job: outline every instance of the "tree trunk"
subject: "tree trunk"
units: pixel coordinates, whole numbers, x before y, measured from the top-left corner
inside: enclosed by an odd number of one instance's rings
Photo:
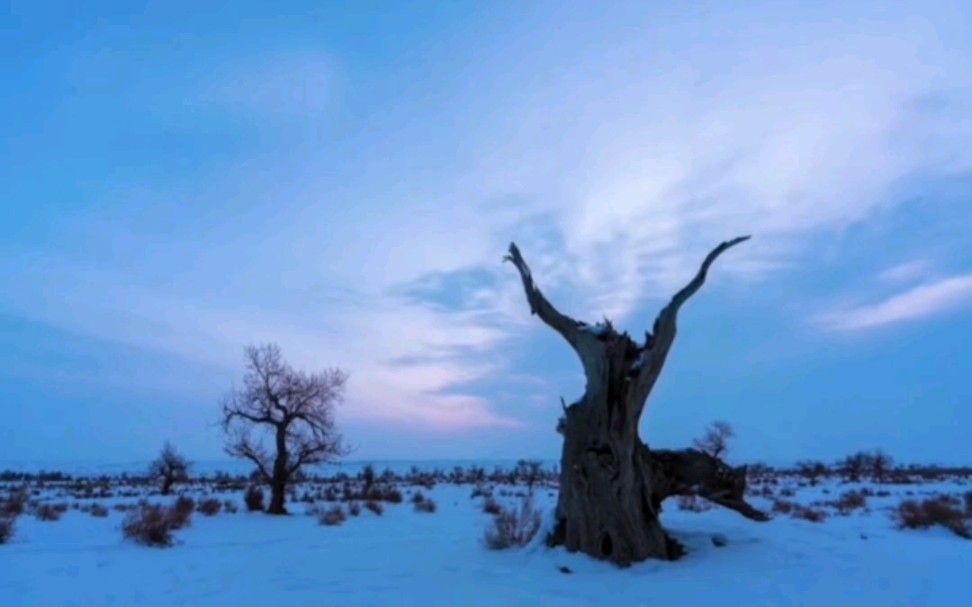
[[[673,559],[681,555],[680,547],[667,536],[658,519],[658,508],[655,500],[658,472],[649,459],[642,456],[644,447],[638,435],[637,418],[626,416],[628,392],[624,375],[605,369],[604,384],[592,385],[582,401],[567,408],[561,464],[560,494],[557,509],[557,522],[554,532],[547,540],[551,546],[563,545],[569,552],[577,551],[624,566],[650,558]]]
[[[275,515],[283,515],[287,514],[285,503],[288,478],[288,454],[286,440],[286,426],[282,424],[277,427],[276,436],[276,457],[274,463],[272,478],[270,479],[271,499],[267,513]]]
[[[676,334],[676,320],[679,309],[703,284],[710,266],[721,253],[749,237],[742,237],[720,244],[706,257],[696,276],[674,296],[655,321],[652,333],[646,333],[644,345],[637,344],[625,333],[618,334],[609,321],[592,326],[561,314],[541,293],[516,245],[512,243],[505,260],[513,262],[520,273],[531,312],[564,337],[579,356],[586,376],[585,394],[579,402],[565,408],[565,419],[562,425],[564,440],[561,462],[561,480],[555,528],[547,539],[550,546],[563,545],[570,552],[578,551],[623,567],[649,558],[674,559],[683,553],[681,547],[667,536],[659,521],[660,505],[672,485],[639,436],[639,423],[648,397],[660,374]]]

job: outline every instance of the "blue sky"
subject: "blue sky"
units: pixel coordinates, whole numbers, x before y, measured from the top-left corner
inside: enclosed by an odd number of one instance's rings
[[[358,458],[558,457],[559,399],[580,396],[582,373],[567,345],[529,313],[515,269],[499,262],[510,239],[518,242],[546,294],[568,314],[594,321],[604,316],[640,335],[713,244],[741,233],[755,238],[720,258],[710,282],[684,309],[679,337],[643,420],[643,435],[650,446],[685,446],[712,420],[725,419],[736,427],[735,459],[779,462],[881,447],[903,460],[966,462],[971,458],[972,224],[972,12],[968,4],[928,2],[618,3],[570,2],[18,2],[0,12],[0,184],[0,392],[5,412],[0,432],[0,460],[132,460],[151,457],[167,438],[194,459],[222,458],[216,401],[242,374],[242,347],[272,340],[299,367],[343,366],[352,374],[340,419]]]

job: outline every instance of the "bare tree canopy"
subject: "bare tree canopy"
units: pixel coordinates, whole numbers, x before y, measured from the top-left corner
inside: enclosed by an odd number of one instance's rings
[[[680,308],[703,286],[712,263],[727,250],[749,239],[746,235],[718,244],[704,259],[696,275],[662,309],[641,345],[617,330],[608,320],[592,326],[561,313],[540,291],[523,256],[514,242],[503,260],[511,262],[519,271],[530,310],[568,342],[582,363],[586,379],[585,393],[579,401],[563,407],[564,411],[556,430],[565,437],[561,459],[561,480],[555,527],[547,541],[551,546],[564,545],[568,551],[579,551],[623,566],[648,558],[675,559],[682,550],[662,529],[658,517],[663,499],[685,492],[692,483],[706,482],[703,496],[757,521],[766,518],[743,501],[745,469],[732,469],[716,458],[697,452],[681,452],[657,458],[639,438],[639,423],[647,400],[660,375],[676,335],[677,318]]]
[[[693,442],[695,448],[716,458],[723,458],[728,452],[729,446],[729,442],[736,434],[729,423],[724,421],[716,421],[708,428],[703,436]]]
[[[272,497],[268,512],[274,514],[286,513],[284,502],[286,486],[303,466],[321,464],[333,461],[349,452],[335,424],[334,407],[343,400],[348,374],[341,369],[333,368],[314,373],[295,370],[282,359],[279,348],[271,343],[263,346],[251,346],[245,349],[246,370],[241,389],[232,391],[223,398],[221,423],[229,439],[225,448],[229,455],[253,462],[262,476],[270,483]],[[262,437],[272,437],[272,448],[264,447]]]
[[[174,484],[188,481],[188,471],[191,464],[167,441],[164,445],[158,457],[150,465],[148,473],[149,477],[161,482],[161,495],[169,495]]]

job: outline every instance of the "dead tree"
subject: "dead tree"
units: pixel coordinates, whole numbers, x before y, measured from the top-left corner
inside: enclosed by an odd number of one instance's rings
[[[158,458],[150,464],[148,475],[152,479],[161,483],[161,495],[169,495],[174,484],[187,482],[190,463],[167,441],[163,447]]]
[[[303,466],[324,464],[348,453],[334,422],[334,406],[341,401],[348,376],[345,371],[334,368],[311,374],[295,370],[282,360],[278,346],[266,345],[261,347],[249,347],[245,350],[246,368],[242,389],[232,391],[223,399],[221,423],[229,438],[225,450],[231,456],[249,460],[255,464],[259,473],[270,485],[271,499],[267,512],[271,514],[286,514],[285,499],[287,487]],[[265,448],[259,435],[254,439],[254,431],[270,437],[274,446],[270,451]]]
[[[694,278],[660,311],[652,331],[646,333],[644,343],[638,344],[625,333],[618,333],[608,319],[593,326],[564,315],[542,294],[517,246],[512,242],[504,259],[513,263],[519,272],[531,312],[560,334],[578,354],[586,377],[585,393],[579,401],[564,407],[564,416],[558,429],[564,436],[561,464],[561,478],[555,525],[547,543],[625,566],[650,558],[673,559],[681,555],[681,547],[666,534],[658,519],[661,502],[676,491],[663,462],[655,458],[639,437],[639,422],[649,395],[659,377],[676,335],[676,317],[682,305],[702,287],[711,264],[726,250],[750,238],[746,236],[721,243],[707,255]]]

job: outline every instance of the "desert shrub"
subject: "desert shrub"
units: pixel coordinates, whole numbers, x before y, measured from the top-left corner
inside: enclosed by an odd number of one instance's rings
[[[500,550],[518,546],[524,546],[530,542],[538,532],[542,524],[541,512],[534,505],[532,496],[528,496],[521,501],[520,509],[506,508],[501,508],[500,512],[493,518],[491,525],[487,527],[484,538],[487,547],[494,550]]]
[[[420,501],[414,501],[414,507],[417,512],[430,513],[434,513],[437,509],[437,505],[435,501],[431,499],[427,498]]]
[[[155,504],[142,503],[135,509],[129,512],[123,521],[122,528],[124,537],[143,545],[155,547],[167,547],[172,545],[173,539],[172,532],[178,528],[173,513],[174,508],[168,508]]]
[[[57,521],[61,518],[62,512],[54,506],[49,504],[42,504],[35,509],[34,516],[39,520],[48,522]]]
[[[867,498],[862,492],[854,491],[849,491],[842,494],[835,504],[838,511],[842,514],[848,514],[857,509],[864,508],[867,504]]]
[[[213,498],[203,500],[196,509],[205,516],[214,516],[219,514],[222,510],[223,504],[220,500]]]
[[[0,516],[0,545],[7,543],[13,537],[15,529],[15,517]]]
[[[247,489],[244,495],[244,501],[248,511],[251,512],[265,510],[265,495],[263,490],[260,486],[254,485],[250,485]]]
[[[12,492],[4,499],[0,503],[0,517],[7,518],[15,518],[25,513],[29,495],[28,491],[24,488]]]
[[[426,500],[426,498],[422,492],[418,490],[411,498],[410,502],[417,504],[422,502]]]
[[[829,476],[832,472],[828,466],[823,462],[810,460],[805,460],[796,464],[798,474],[806,478],[812,486],[816,486],[821,478]]]
[[[330,526],[336,526],[341,524],[348,518],[341,506],[336,504],[325,509],[321,508],[315,508],[313,513],[321,525]]]
[[[360,502],[355,501],[351,501],[348,505],[348,513],[352,516],[358,517],[361,513],[361,507]]]
[[[179,496],[171,508],[170,513],[174,529],[181,529],[191,525],[191,517],[196,508],[196,504],[194,500],[186,496]]]
[[[109,509],[105,506],[101,504],[95,504],[91,505],[89,512],[91,516],[99,518],[104,518],[108,517],[109,513]]]
[[[908,499],[901,502],[894,513],[899,529],[926,529],[936,525],[941,526],[966,539],[972,539],[972,535],[965,521],[965,513],[954,505],[954,501],[943,496],[931,498],[919,502],[915,500]]]
[[[492,497],[488,497],[484,502],[483,507],[484,512],[493,515],[499,515],[503,510],[502,506]]]
[[[493,497],[493,489],[485,487],[481,485],[477,485],[473,490],[471,494],[471,499],[474,499],[478,497],[490,498]]]
[[[800,506],[793,509],[791,516],[798,519],[806,520],[810,522],[819,523],[827,519],[827,514],[822,510]]]
[[[386,487],[381,490],[379,498],[383,501],[394,504],[399,504],[404,501],[404,497],[401,491],[395,487]]]
[[[223,503],[223,511],[230,514],[234,514],[238,512],[239,508],[236,502],[232,500],[225,500]]]
[[[371,511],[377,515],[383,515],[384,509],[380,502],[370,500],[365,503],[365,508]]]

